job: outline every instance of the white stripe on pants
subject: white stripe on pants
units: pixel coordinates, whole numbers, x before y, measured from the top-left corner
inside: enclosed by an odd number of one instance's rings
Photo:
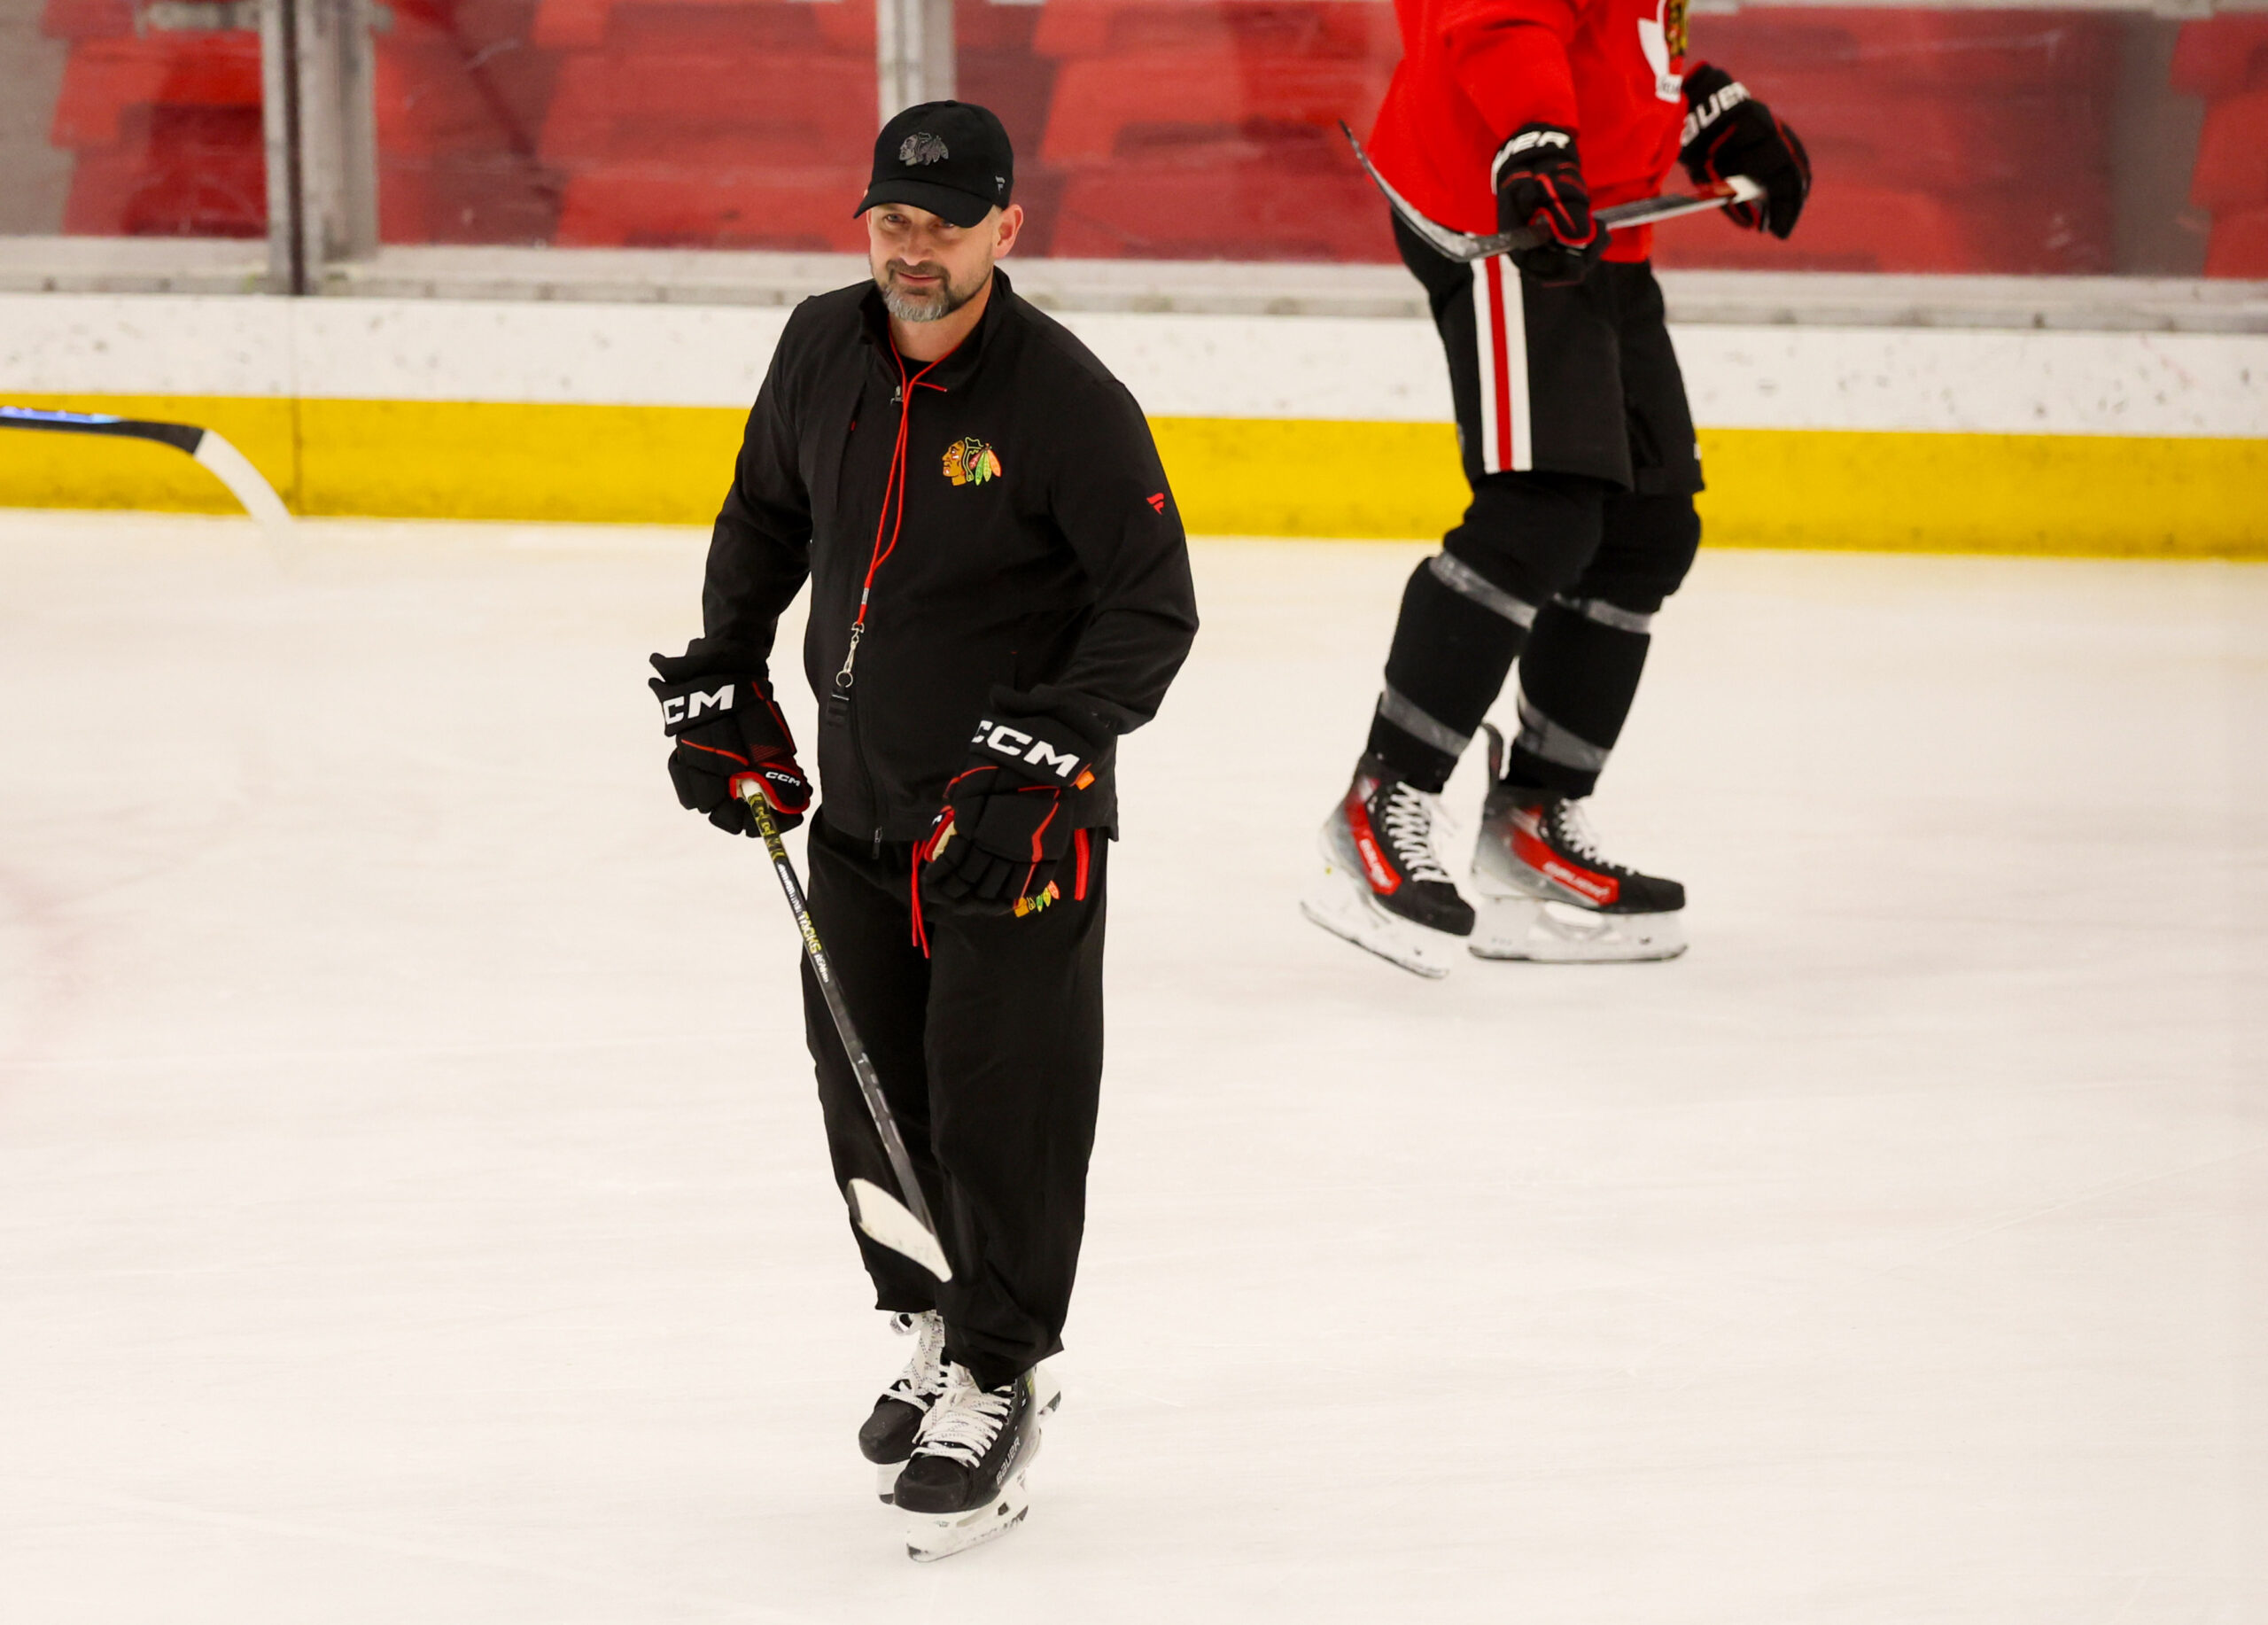
[[[1484,473],[1530,470],[1534,466],[1521,277],[1507,254],[1476,260],[1472,268],[1480,406],[1480,459]]]

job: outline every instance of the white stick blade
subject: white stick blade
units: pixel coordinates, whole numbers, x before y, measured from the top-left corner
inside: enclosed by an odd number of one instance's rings
[[[241,452],[218,433],[206,429],[193,458],[220,478],[279,550],[289,546],[293,521],[288,510],[269,483]]]
[[[856,1226],[874,1241],[917,1263],[941,1282],[952,1279],[950,1265],[936,1238],[920,1223],[898,1198],[870,1182],[855,1178],[849,1181],[847,1193]]]

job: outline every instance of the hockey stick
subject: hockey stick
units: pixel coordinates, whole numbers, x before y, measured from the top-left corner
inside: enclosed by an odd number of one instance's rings
[[[1411,230],[1445,257],[1467,262],[1540,245],[1542,235],[1525,229],[1483,237],[1447,228],[1422,214],[1396,191],[1378,170],[1352,129],[1342,121],[1339,123],[1363,167],[1395,214]],[[1692,194],[1666,194],[1596,210],[1595,218],[1608,229],[1649,224],[1762,198],[1765,189],[1749,176],[1737,176]]]
[[[856,1226],[874,1241],[917,1263],[941,1282],[951,1280],[951,1272],[903,1139],[883,1095],[877,1073],[847,1009],[830,962],[810,915],[808,905],[767,800],[758,786],[750,782],[742,791],[802,936],[804,952],[818,982],[894,1175],[905,1197],[903,1201],[867,1180],[851,1178],[845,1193]]]
[[[242,453],[216,432],[194,425],[132,419],[113,416],[0,406],[0,427],[142,439],[168,446],[183,452],[218,478],[260,526],[281,556],[289,546],[292,518],[273,487]]]

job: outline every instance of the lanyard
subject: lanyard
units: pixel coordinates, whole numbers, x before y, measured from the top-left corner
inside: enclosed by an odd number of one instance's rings
[[[855,680],[853,668],[864,632],[874,583],[881,566],[894,550],[902,531],[907,474],[906,463],[912,398],[915,387],[928,387],[944,393],[944,386],[922,382],[945,357],[932,361],[909,377],[904,358],[892,345],[892,354],[901,380],[896,401],[900,405],[900,418],[869,565],[863,582],[857,613],[850,628],[846,659],[834,679],[835,688],[846,697]],[[896,504],[894,523],[891,516],[893,497]]]

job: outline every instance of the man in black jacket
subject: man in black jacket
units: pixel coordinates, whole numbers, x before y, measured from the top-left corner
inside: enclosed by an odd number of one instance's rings
[[[984,108],[946,101],[911,108],[884,127],[865,199],[873,281],[804,301],[790,316],[754,408],[707,558],[703,634],[681,657],[654,657],[679,798],[726,831],[755,833],[740,788],[760,785],[783,825],[799,820],[810,794],[768,680],[776,619],[809,577],[812,587],[804,667],[820,704],[817,763],[825,794],[808,843],[812,913],[924,1185],[953,1274],[946,1284],[858,1235],[880,1306],[916,1338],[914,1358],[874,1407],[859,1442],[906,1518],[913,1555],[938,1557],[1012,1526],[1023,1512],[1022,1473],[1054,1395],[1038,1363],[1059,1349],[1079,1248],[1100,1076],[1107,841],[1115,834],[1115,739],[1153,716],[1197,625],[1183,529],[1142,413],[1124,387],[1066,330],[1018,297],[995,266],[1021,228],[1006,131]],[[838,1187],[855,1176],[889,1188],[891,1178],[808,964],[804,967],[806,1022]]]

